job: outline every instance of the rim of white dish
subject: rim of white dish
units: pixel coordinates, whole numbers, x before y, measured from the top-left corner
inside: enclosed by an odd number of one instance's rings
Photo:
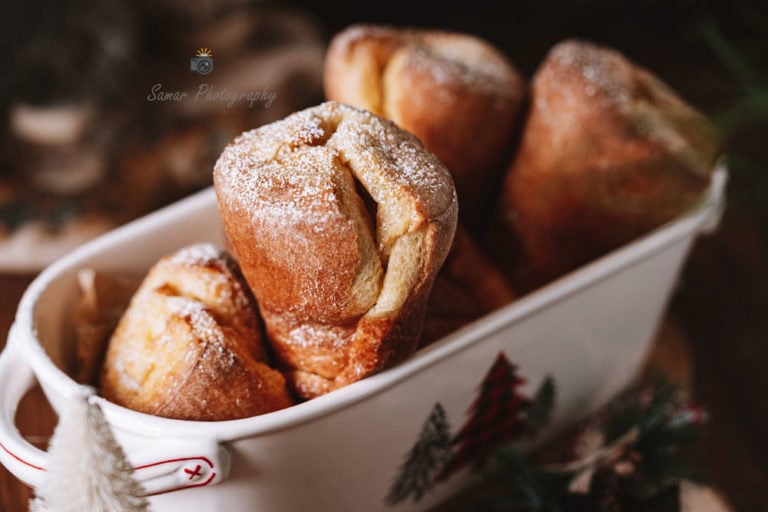
[[[258,416],[234,420],[208,422],[168,419],[131,410],[101,398],[97,399],[110,423],[115,428],[145,437],[210,438],[226,441],[279,431],[316,420],[344,409],[372,396],[379,394],[451,356],[468,348],[501,329],[606,278],[629,265],[647,258],[659,249],[683,238],[695,236],[696,232],[717,221],[722,210],[727,171],[721,163],[713,174],[709,189],[699,204],[688,212],[626,245],[535,291],[422,349],[407,360],[391,368],[323,396],[277,411]],[[51,282],[63,272],[80,265],[88,257],[111,245],[115,241],[142,231],[147,223],[160,221],[171,214],[175,215],[196,209],[201,202],[208,200],[213,191],[208,189],[119,228],[84,245],[46,268],[30,285],[22,297],[9,340],[19,350],[39,380],[61,391],[64,396],[73,396],[80,385],[54,364],[45,352],[36,336],[33,321],[37,300]],[[525,342],[518,342],[517,347],[525,346]]]

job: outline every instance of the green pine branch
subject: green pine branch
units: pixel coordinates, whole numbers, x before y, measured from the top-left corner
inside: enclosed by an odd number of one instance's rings
[[[486,510],[529,512],[560,512],[573,509],[602,510],[599,504],[609,497],[613,503],[647,503],[668,502],[669,491],[682,480],[696,479],[696,475],[689,463],[690,449],[700,437],[703,414],[698,410],[690,407],[685,396],[666,383],[661,382],[648,390],[631,390],[614,400],[603,413],[596,414],[590,424],[597,421],[609,447],[614,441],[620,443],[615,454],[606,459],[596,459],[592,466],[596,476],[590,493],[585,496],[570,494],[569,487],[579,469],[559,469],[555,466],[537,467],[513,445],[509,444],[495,450],[488,477],[503,490],[481,500],[477,507]],[[622,461],[632,464],[636,471],[628,475],[616,473],[613,465]],[[537,395],[545,403],[553,392],[548,385],[542,385]],[[634,429],[638,433],[629,439],[626,434]],[[624,439],[633,440],[625,446]]]

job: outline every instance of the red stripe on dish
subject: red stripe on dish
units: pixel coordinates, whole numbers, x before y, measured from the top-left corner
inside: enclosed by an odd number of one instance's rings
[[[0,442],[0,448],[1,448],[12,457],[18,461],[34,469],[42,471],[46,471],[45,468],[37,466],[23,459],[12,452],[5,446]]]
[[[208,464],[210,468],[214,467],[213,463],[207,458],[202,456],[197,457],[192,457],[172,459],[157,462],[135,467],[134,470],[142,469],[168,463],[188,461],[191,460],[201,460]],[[210,484],[217,474],[214,471],[205,482],[177,487],[172,489],[159,491],[148,495],[149,496],[153,496],[179,490],[197,487],[202,487]],[[23,459],[11,451],[4,445],[0,442],[0,448],[1,448],[12,457],[18,461],[34,469],[42,471],[46,471],[45,468],[35,465]]]
[[[155,466],[168,463],[189,461],[192,460],[201,460],[207,463],[212,470],[214,467],[213,463],[207,458],[203,456],[199,456],[197,457],[191,457],[171,459],[157,462],[134,467],[134,470],[138,470]]]

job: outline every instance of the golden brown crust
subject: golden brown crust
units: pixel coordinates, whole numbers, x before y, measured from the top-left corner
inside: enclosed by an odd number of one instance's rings
[[[274,351],[301,397],[308,398],[359,379],[407,357],[415,348],[431,284],[451,245],[457,214],[455,191],[448,171],[412,135],[369,113],[330,101],[242,135],[228,146],[215,166],[214,183],[225,229],[244,274],[258,301]]]
[[[420,343],[421,346],[434,342],[514,300],[516,295],[502,273],[480,249],[462,226],[458,226],[452,247],[444,264],[437,276],[429,300]]]
[[[718,136],[704,117],[682,101],[663,83],[647,71],[634,65],[616,51],[579,41],[566,41],[554,47],[536,73],[532,83],[532,101],[519,151],[507,174],[502,203],[502,221],[517,238],[520,259],[517,269],[518,282],[529,288],[561,275],[667,221],[693,205],[701,196],[720,150]]]
[[[183,249],[159,261],[148,274],[119,323],[110,341],[101,375],[101,393],[108,400],[141,412],[178,419],[199,420],[227,420],[257,415],[286,407],[292,404],[283,376],[268,366],[256,307],[233,259],[214,246],[202,244]]]
[[[362,108],[392,120],[421,139],[425,146],[443,161],[453,174],[462,206],[462,215],[477,216],[482,207],[482,200],[490,195],[488,188],[512,139],[513,125],[523,97],[524,87],[523,81],[505,57],[488,43],[468,35],[438,31],[403,29],[373,26],[353,26],[337,35],[332,42],[326,57],[324,81],[327,98]]]

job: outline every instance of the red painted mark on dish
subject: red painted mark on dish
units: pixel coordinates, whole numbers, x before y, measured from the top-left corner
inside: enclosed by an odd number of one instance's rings
[[[215,477],[217,473],[212,473],[210,477],[204,482],[197,484],[193,484],[181,486],[172,489],[164,490],[149,494],[146,496],[154,496],[179,490],[187,489],[195,487],[202,487],[210,484]]]
[[[200,460],[206,463],[212,469],[214,468],[214,464],[206,457],[202,456],[191,457],[171,459],[134,467],[134,470],[138,470],[156,466],[163,464],[178,462],[183,462],[195,460]],[[216,476],[216,472],[213,472],[206,481],[200,483],[185,485],[170,489],[157,491],[153,493],[147,494],[147,496],[154,496],[179,490],[206,486],[210,484]],[[190,481],[195,475],[199,475],[199,470],[202,469],[199,463],[194,471],[187,469],[183,470],[190,475]]]
[[[202,466],[199,464],[197,464],[194,470],[193,470],[186,468],[183,471],[189,475],[188,479],[191,480],[195,479],[197,477],[202,476],[201,473]]]

